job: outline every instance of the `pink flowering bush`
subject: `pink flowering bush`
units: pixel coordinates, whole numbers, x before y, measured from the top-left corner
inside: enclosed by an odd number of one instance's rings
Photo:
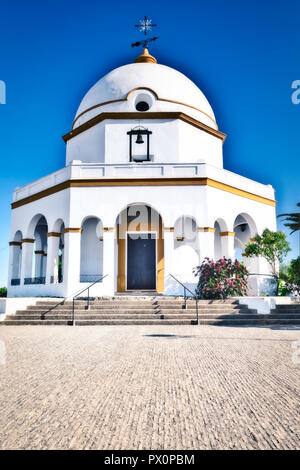
[[[193,271],[194,275],[199,278],[196,292],[197,298],[208,299],[226,299],[231,296],[243,296],[247,294],[247,287],[248,271],[246,267],[237,260],[233,261],[230,259],[222,258],[215,262],[206,257],[201,265],[196,267]]]

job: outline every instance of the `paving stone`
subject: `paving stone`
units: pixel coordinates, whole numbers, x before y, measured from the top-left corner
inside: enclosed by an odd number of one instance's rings
[[[142,326],[126,326],[75,327],[61,326],[12,326],[0,329],[0,339],[6,346],[6,363],[0,366],[0,449],[254,449],[299,449],[299,410],[300,364],[293,364],[293,341],[300,340],[300,330],[298,326],[240,327],[154,325]]]

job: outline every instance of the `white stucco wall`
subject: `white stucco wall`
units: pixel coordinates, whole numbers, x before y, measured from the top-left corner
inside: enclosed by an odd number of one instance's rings
[[[129,160],[129,137],[126,133],[135,127],[143,127],[152,132],[149,139],[150,147],[151,162],[164,164],[180,162],[184,163],[203,162],[221,168],[223,167],[222,140],[206,132],[178,119],[172,120],[152,119],[139,121],[138,119],[132,120],[111,120],[107,119],[71,139],[67,143],[66,164],[68,165],[74,160],[80,160],[85,163],[128,164]],[[140,150],[139,146],[134,146],[136,135],[133,139],[133,154]],[[182,167],[180,175],[186,176],[184,169]],[[144,138],[146,144],[146,136]]]
[[[184,215],[194,218],[198,227],[213,227],[216,220],[222,219],[227,231],[233,231],[233,225],[236,218],[239,214],[245,214],[255,221],[255,226],[260,233],[265,227],[276,229],[275,209],[269,205],[207,186],[130,186],[114,187],[82,187],[67,189],[13,210],[12,221],[12,238],[16,230],[21,230],[25,237],[33,236],[29,229],[29,223],[36,214],[42,214],[46,219],[51,232],[55,226],[55,222],[58,218],[63,220],[65,227],[81,227],[84,220],[88,217],[95,217],[100,219],[103,227],[115,227],[117,217],[126,206],[136,203],[143,203],[152,207],[161,215],[164,226],[173,228],[178,219]],[[198,233],[199,253],[197,254],[192,248],[182,245],[172,238],[173,259],[166,268],[166,275],[171,274],[181,276],[180,280],[190,283],[194,281],[190,272],[191,264],[198,264],[198,260],[206,256],[214,256],[214,233]],[[78,271],[72,281],[66,281],[65,275],[63,284],[43,285],[9,286],[9,296],[40,295],[59,295],[66,296],[78,291],[84,287],[79,281],[80,269],[80,235],[71,234],[69,236],[78,239],[70,253],[71,258],[78,257],[78,263],[73,264]],[[105,237],[111,237],[115,240],[115,234],[108,233],[104,235],[103,250],[111,261],[103,267],[103,274],[109,274],[113,281],[110,289],[116,289],[117,265],[117,251],[115,242],[110,254],[106,252]],[[107,290],[104,283],[93,288],[96,295],[115,293]],[[255,267],[264,274],[268,274],[268,268],[259,263]]]

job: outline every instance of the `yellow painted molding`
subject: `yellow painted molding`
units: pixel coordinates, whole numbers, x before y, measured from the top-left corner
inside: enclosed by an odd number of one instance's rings
[[[111,232],[115,232],[115,228],[113,227],[104,227],[103,230],[104,233]]]
[[[234,237],[235,236],[235,232],[226,231],[224,232],[220,232],[220,236],[222,237],[226,236],[230,236]]]
[[[163,231],[164,230],[166,232],[174,232],[174,227],[164,227]]]
[[[9,246],[21,246],[22,244],[21,240],[20,242],[16,241],[10,241],[9,244]]]
[[[207,178],[207,183],[206,181],[207,186],[213,187],[224,191],[250,199],[259,202],[275,207],[276,205],[276,201],[257,195],[241,189],[231,186],[227,184],[216,181],[209,178]]]
[[[81,228],[65,228],[64,231],[64,233],[82,233],[83,229]]]
[[[108,119],[113,120],[127,120],[138,119],[140,120],[145,119],[149,120],[164,119],[179,119],[220,139],[224,142],[227,135],[215,128],[210,126],[180,111],[156,112],[146,111],[148,112],[136,112],[104,112],[97,115],[75,128],[63,136],[62,137],[66,144],[71,139],[83,132]],[[178,104],[185,104],[178,102],[174,102]]]
[[[26,239],[22,239],[22,243],[34,243],[35,241],[35,239],[28,239],[24,238]]]
[[[208,232],[213,233],[215,232],[215,228],[209,227],[198,227],[197,230],[199,232]]]
[[[131,178],[113,179],[104,178],[100,179],[79,179],[69,180],[27,197],[11,204],[12,210],[17,208],[66,189],[78,187],[127,187],[134,186],[138,187],[149,186],[208,186],[246,198],[275,207],[276,205],[276,201],[262,197],[220,182],[207,178],[197,178],[199,177],[183,178],[141,178],[135,179]]]
[[[61,233],[55,232],[49,232],[48,234],[47,232],[47,237],[61,237]]]

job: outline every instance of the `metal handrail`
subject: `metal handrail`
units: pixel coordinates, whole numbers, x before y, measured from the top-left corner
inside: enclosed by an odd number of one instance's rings
[[[191,290],[175,277],[171,274],[169,274],[170,276],[184,288],[184,309],[188,308],[187,307],[187,300],[188,296],[186,295],[186,291],[188,291],[191,295],[191,297],[195,300],[196,304],[196,323],[194,324],[199,324],[199,320],[198,303],[198,298]]]
[[[64,298],[61,302],[60,302],[54,306],[49,309],[45,312],[41,314],[41,318],[44,319],[46,314],[57,308],[59,306],[63,304],[64,304],[64,303],[67,299],[69,297]]]
[[[75,302],[76,300],[83,292],[88,291],[87,305],[86,307],[87,311],[89,309],[90,301],[89,291],[91,287],[97,283],[102,281],[104,278],[108,276],[109,275],[105,275],[95,281],[87,287],[79,292],[76,296],[73,297],[72,308],[72,325],[75,326]]]
[[[77,293],[72,293],[71,295],[66,297],[61,301],[54,306],[49,309],[41,315],[42,319],[44,319],[46,314],[47,314],[58,307],[59,306],[64,304],[67,300],[71,298],[73,299],[75,298],[83,292],[94,284],[101,281],[103,278],[107,276],[108,275],[104,276],[89,286],[83,290],[82,290]]]

